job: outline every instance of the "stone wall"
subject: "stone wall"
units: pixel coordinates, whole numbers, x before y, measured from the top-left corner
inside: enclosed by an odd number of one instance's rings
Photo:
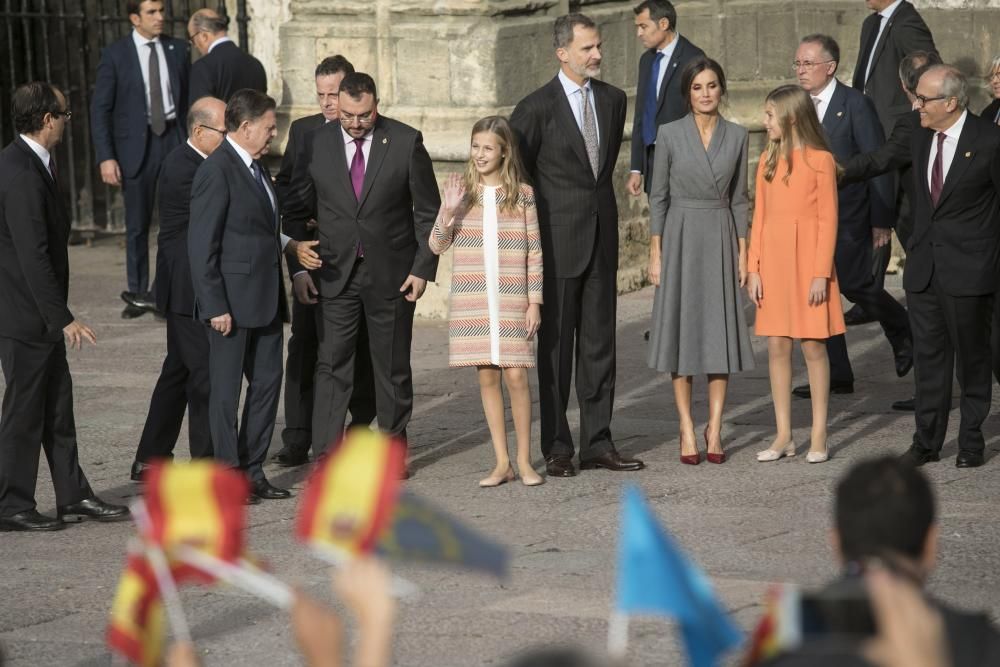
[[[631,198],[622,190],[628,167],[630,128],[640,47],[635,37],[631,9],[637,0],[618,1],[516,0],[251,0],[251,44],[268,69],[273,92],[278,90],[283,129],[290,119],[315,112],[312,72],[316,63],[328,54],[343,53],[359,68],[372,74],[380,87],[380,111],[422,129],[439,179],[461,168],[467,154],[468,130],[479,117],[495,113],[508,114],[519,99],[554,76],[558,68],[551,44],[551,19],[572,9],[582,11],[601,23],[605,47],[602,79],[626,89],[630,96],[630,119],[618,166],[621,250],[618,287],[624,291],[643,285],[648,241],[645,198]],[[752,155],[763,145],[760,121],[762,99],[773,86],[791,81],[790,65],[799,36],[812,32],[828,32],[840,42],[843,54],[840,76],[849,80],[857,56],[860,26],[868,12],[862,0],[676,0],[679,31],[723,64],[731,83],[725,115],[752,128]],[[955,62],[979,83],[973,105],[976,110],[987,102],[981,83],[984,64],[1000,51],[1000,0],[916,0],[946,61]],[[417,309],[425,317],[445,314],[451,258],[444,257],[437,279]]]

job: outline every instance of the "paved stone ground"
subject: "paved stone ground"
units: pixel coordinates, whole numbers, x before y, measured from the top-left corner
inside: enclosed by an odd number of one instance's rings
[[[911,393],[910,379],[895,379],[888,346],[875,324],[850,330],[858,393],[832,399],[830,441],[833,458],[824,465],[807,465],[802,456],[765,465],[756,463],[753,453],[766,444],[773,423],[762,340],[755,340],[758,369],[733,379],[724,432],[730,463],[681,466],[669,378],[646,368],[644,338],[653,294],[648,288],[620,299],[617,406],[612,430],[621,451],[644,458],[649,468],[631,475],[595,471],[529,489],[518,483],[480,491],[475,482],[491,468],[491,454],[473,370],[448,370],[444,322],[418,322],[414,337],[416,408],[411,426],[413,479],[407,485],[457,513],[473,525],[510,545],[513,555],[512,577],[502,584],[481,575],[406,565],[397,570],[422,588],[421,597],[402,602],[394,656],[398,665],[468,666],[501,664],[519,649],[534,644],[574,642],[599,650],[605,643],[620,489],[626,479],[640,483],[662,521],[712,578],[724,602],[745,629],[757,620],[768,581],[819,583],[837,572],[827,540],[832,485],[859,458],[905,450],[912,430],[912,416],[891,412],[888,404]],[[99,347],[71,352],[81,459],[95,489],[108,500],[127,501],[139,490],[127,477],[165,345],[165,327],[149,316],[130,322],[119,319],[124,253],[113,240],[71,250],[74,275],[71,300],[75,314],[98,331]],[[83,524],[49,535],[1,534],[0,539],[0,638],[13,665],[107,665],[111,661],[102,641],[106,618],[131,526]],[[941,500],[941,563],[930,585],[934,593],[955,604],[1000,615],[1000,496],[997,416],[987,419],[988,462],[981,470],[954,468],[955,426],[950,429],[943,462],[926,467]],[[235,590],[191,588],[182,593],[206,665],[296,665],[285,615]],[[266,502],[249,510],[249,544],[285,579],[329,600],[324,568],[294,543],[291,526],[298,500]],[[650,619],[633,623],[630,656],[634,665],[682,664],[674,633],[666,621]],[[267,473],[276,484],[301,490],[304,473],[268,466]],[[37,484],[40,510],[54,512],[54,499],[44,465]],[[794,404],[796,433],[801,443],[808,439],[809,407],[799,400]],[[705,420],[704,385],[697,385],[697,414]],[[797,361],[796,382],[805,377]],[[283,418],[279,411],[275,450]],[[186,450],[185,433],[177,451]]]

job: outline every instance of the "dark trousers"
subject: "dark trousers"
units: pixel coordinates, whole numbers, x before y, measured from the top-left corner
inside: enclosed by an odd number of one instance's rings
[[[212,457],[213,453],[209,422],[209,328],[205,323],[181,314],[167,311],[167,354],[152,395],[145,424],[135,458],[142,463],[161,458],[171,458],[181,428],[184,415],[187,410],[190,454],[192,459]]]
[[[994,300],[992,321],[991,342],[992,366],[994,376],[999,384],[1000,382],[1000,300],[995,297]]]
[[[245,471],[252,482],[264,479],[262,467],[266,457],[275,424],[283,372],[282,363],[283,326],[277,315],[269,326],[256,328],[235,327],[229,336],[224,336],[214,330],[209,332],[210,358],[209,364],[211,389],[209,401],[209,418],[211,437],[215,452],[215,458],[225,465]],[[237,414],[244,375],[249,383],[243,412],[237,431]]]
[[[580,414],[580,460],[601,456],[613,447],[610,425],[612,415],[616,377],[616,271],[607,265],[597,241],[586,271],[578,277],[560,278],[546,274],[543,287],[542,323],[537,347],[542,452],[545,458],[574,455],[574,443],[566,413],[572,376],[576,373],[576,391]]]
[[[126,236],[126,264],[128,291],[139,293],[149,291],[149,258],[148,237],[153,211],[156,186],[161,164],[168,153],[183,141],[183,130],[175,121],[169,121],[164,135],[158,136],[148,130],[144,161],[138,172],[132,178],[124,178],[122,186],[125,208]]]
[[[54,484],[57,506],[72,504],[94,495],[80,466],[73,409],[72,382],[66,358],[65,343],[27,342],[0,336],[0,361],[6,385],[0,412],[0,516],[6,517],[35,508],[34,494],[36,486],[40,447],[44,450]]]
[[[284,399],[285,427],[282,432],[283,443],[288,447],[304,451],[308,450],[312,441],[312,422],[314,399],[314,379],[318,351],[317,316],[319,305],[303,304],[295,300],[293,304],[291,334],[287,347]],[[376,415],[374,381],[368,339],[367,326],[362,316],[358,333],[354,369],[354,381],[349,407],[353,424],[370,424]]]
[[[415,305],[401,296],[389,299],[373,293],[369,286],[367,262],[360,260],[355,264],[345,289],[336,297],[320,297],[318,316],[319,351],[316,366],[312,437],[313,452],[321,454],[342,435],[354,387],[358,340],[364,322],[367,326],[374,383],[377,420],[380,430],[406,440],[406,428],[412,412],[413,396],[410,354]]]
[[[875,281],[872,274],[872,257],[871,236],[858,240],[838,240],[835,252],[835,264],[841,293],[849,300],[861,307],[865,313],[875,318],[880,324],[893,349],[911,336],[906,309]],[[853,383],[854,377],[844,334],[828,338],[827,349],[830,365],[830,375],[832,383]]]
[[[960,425],[958,439],[960,449],[983,452],[984,444],[981,426],[990,409],[992,388],[990,340],[993,295],[957,297],[945,293],[934,275],[928,289],[922,292],[907,292],[910,320],[914,335],[914,364],[916,389],[914,445],[935,452],[940,451],[945,437],[951,405],[953,374],[956,370],[961,393],[960,404]]]

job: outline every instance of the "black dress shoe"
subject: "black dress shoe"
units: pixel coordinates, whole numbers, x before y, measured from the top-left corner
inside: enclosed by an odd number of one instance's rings
[[[900,460],[904,462],[909,463],[915,467],[919,467],[929,462],[935,462],[939,461],[939,454],[935,452],[916,445],[912,445],[909,449],[900,456]]]
[[[972,468],[982,466],[984,462],[984,456],[982,452],[978,451],[964,450],[960,450],[956,458],[956,462],[955,464],[957,468]]]
[[[251,491],[252,495],[258,498],[267,500],[272,499],[285,499],[291,497],[291,493],[287,490],[273,486],[269,481],[265,479],[251,482]]]
[[[867,314],[860,306],[855,305],[844,314],[844,321],[847,326],[855,326],[870,323],[875,321],[875,318]]]
[[[904,411],[913,412],[915,409],[915,398],[910,398],[896,401],[891,404],[891,409],[898,411]]]
[[[854,394],[854,389],[853,382],[831,382],[830,387],[830,394]],[[795,397],[807,399],[811,398],[811,391],[809,385],[807,384],[793,388],[792,393]]]
[[[907,338],[893,348],[895,369],[896,373],[898,377],[903,377],[912,369],[913,363],[913,353],[912,340]]]
[[[142,316],[148,312],[145,309],[129,304],[122,310],[121,317],[124,319],[134,319]]]
[[[279,467],[295,467],[303,465],[309,462],[308,448],[302,449],[295,447],[291,447],[286,445],[272,458]]]
[[[577,474],[570,457],[560,456],[554,456],[546,459],[546,471],[548,476],[553,477],[573,477]]]
[[[157,306],[150,292],[143,292],[139,293],[127,291],[123,291],[120,296],[125,303],[129,305],[147,312],[157,312]]]
[[[623,457],[613,448],[604,454],[596,457],[590,458],[585,461],[581,461],[580,466],[580,470],[593,469],[604,469],[612,471],[637,471],[643,469],[645,466],[643,462],[637,459],[631,459]]]
[[[63,529],[65,526],[61,520],[45,516],[33,509],[5,517],[0,517],[0,532],[23,531],[54,531]]]
[[[106,503],[96,496],[92,496],[76,503],[58,507],[57,512],[59,517],[64,520],[68,518],[77,521],[88,519],[105,522],[126,520],[130,518],[130,513],[128,507]]]
[[[143,481],[142,477],[145,471],[151,467],[151,465],[136,460],[132,465],[130,472],[130,478],[132,481],[139,482]]]

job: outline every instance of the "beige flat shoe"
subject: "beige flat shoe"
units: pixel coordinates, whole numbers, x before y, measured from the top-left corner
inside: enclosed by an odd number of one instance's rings
[[[811,464],[816,463],[826,462],[829,458],[829,451],[819,452],[809,451],[806,456],[807,462]]]
[[[503,475],[498,477],[492,475],[479,481],[479,487],[484,488],[491,488],[499,486],[508,482],[513,482],[516,478],[515,474],[512,468],[508,468],[507,472]]]
[[[790,441],[784,448],[778,450],[770,448],[764,450],[757,453],[756,457],[758,462],[766,462],[775,461],[783,457],[791,457],[796,455],[796,446],[794,441]]]

